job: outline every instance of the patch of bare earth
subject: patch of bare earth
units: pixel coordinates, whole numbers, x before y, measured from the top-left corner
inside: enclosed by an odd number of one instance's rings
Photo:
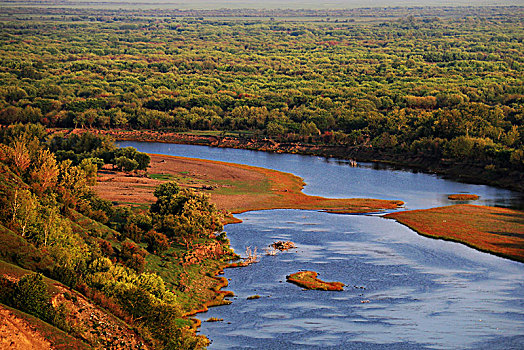
[[[34,350],[53,349],[50,342],[46,339],[27,321],[17,316],[12,312],[0,304],[0,349],[25,350]]]
[[[78,337],[95,348],[104,349],[147,349],[144,343],[136,333],[123,322],[112,315],[102,310],[80,294],[69,290],[63,286],[55,285],[60,292],[53,297],[52,302],[55,307],[61,304],[65,305],[69,313],[68,320],[75,331]]]
[[[143,176],[132,175],[117,171],[111,170],[110,166],[105,166],[99,171],[96,190],[101,197],[111,201],[123,203],[152,203],[156,200],[153,194],[155,187],[159,185],[163,181],[148,178]]]

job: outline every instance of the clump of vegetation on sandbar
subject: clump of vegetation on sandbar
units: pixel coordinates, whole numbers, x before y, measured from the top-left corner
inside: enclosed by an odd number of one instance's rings
[[[326,282],[321,280],[317,278],[318,274],[313,271],[302,271],[300,272],[294,273],[286,277],[287,281],[294,284],[298,285],[306,289],[316,290],[335,291],[342,291],[345,284],[338,282]]]
[[[296,247],[294,243],[295,242],[287,241],[277,241],[273,243],[269,246],[275,249],[277,249],[281,251],[285,251]]]
[[[449,201],[450,200],[465,201],[474,200],[478,200],[480,197],[478,195],[472,194],[452,194],[448,196]]]

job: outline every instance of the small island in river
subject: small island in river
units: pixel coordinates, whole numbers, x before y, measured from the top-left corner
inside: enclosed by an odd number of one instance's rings
[[[313,271],[299,271],[301,272],[294,273],[286,277],[287,281],[302,287],[306,289],[314,290],[335,291],[342,291],[345,285],[340,282],[326,282],[321,280],[317,278],[318,274]]]
[[[467,201],[478,200],[480,197],[478,195],[472,194],[450,194],[448,197],[449,200],[460,201]]]

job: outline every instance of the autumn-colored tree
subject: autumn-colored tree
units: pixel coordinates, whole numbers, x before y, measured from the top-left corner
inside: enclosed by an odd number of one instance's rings
[[[18,175],[22,175],[28,168],[31,162],[31,158],[29,150],[27,147],[27,143],[22,137],[15,139],[10,149],[11,153],[11,160],[14,165],[14,169]]]
[[[31,184],[36,193],[42,194],[56,183],[58,175],[58,166],[54,155],[48,150],[39,150],[29,175]]]

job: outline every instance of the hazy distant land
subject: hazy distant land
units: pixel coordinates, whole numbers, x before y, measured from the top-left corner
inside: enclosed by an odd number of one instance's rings
[[[368,1],[358,0],[286,0],[282,1],[278,0],[198,0],[85,0],[63,1],[1,1],[0,6],[28,6],[51,7],[78,7],[113,8],[117,5],[122,8],[176,8],[183,9],[252,8],[260,9],[264,8],[271,9],[283,8],[298,9],[336,9],[353,8],[376,7],[415,7],[438,6],[519,6],[524,5],[524,1],[520,0],[372,0]]]

